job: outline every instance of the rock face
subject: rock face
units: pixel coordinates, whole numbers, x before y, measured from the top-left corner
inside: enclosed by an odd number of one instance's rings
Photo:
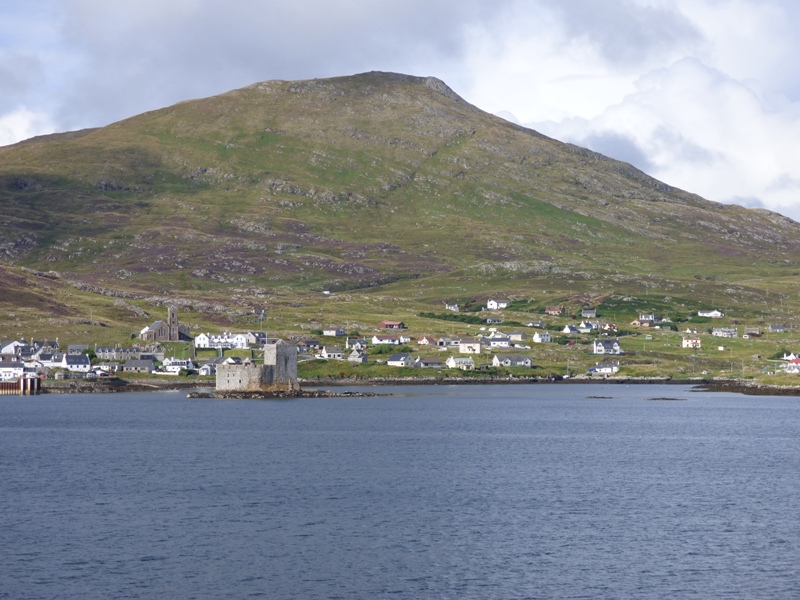
[[[278,340],[277,342],[268,344],[265,348],[264,364],[254,363],[248,360],[242,364],[221,364],[217,366],[216,377],[216,392],[292,392],[300,389],[297,376],[297,346]]]

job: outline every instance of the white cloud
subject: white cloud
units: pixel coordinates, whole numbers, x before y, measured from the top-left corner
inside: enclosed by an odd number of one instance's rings
[[[757,198],[765,207],[800,218],[800,167],[794,159],[800,134],[799,105],[789,103],[778,109],[764,102],[758,91],[694,60],[685,59],[669,67],[649,73],[638,81],[636,91],[595,118],[536,124],[537,128],[549,135],[583,145],[630,162],[663,181],[714,200],[736,202],[743,198]]]
[[[0,116],[0,146],[14,143],[20,140],[43,134],[54,132],[54,125],[46,113],[35,112],[25,107],[19,107],[19,108]]]

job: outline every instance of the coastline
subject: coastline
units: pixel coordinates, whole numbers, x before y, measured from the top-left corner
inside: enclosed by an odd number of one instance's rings
[[[655,384],[694,385],[698,390],[740,393],[750,395],[800,396],[800,386],[773,386],[748,380],[729,379],[723,380],[703,378],[690,379],[613,377],[598,378],[578,377],[568,379],[548,377],[516,377],[507,378],[453,377],[445,378],[423,377],[324,379],[300,379],[299,383],[307,388],[362,386],[428,385],[501,385],[542,384],[561,384],[565,385],[600,384],[650,385]],[[302,389],[299,395],[264,393],[226,393],[214,391],[214,381],[159,380],[135,381],[114,378],[105,380],[43,380],[41,394],[106,393],[146,392],[192,390],[195,397],[257,398],[306,397],[332,397],[354,395],[348,392],[340,393],[323,392],[315,389]],[[210,390],[200,392],[195,390]]]

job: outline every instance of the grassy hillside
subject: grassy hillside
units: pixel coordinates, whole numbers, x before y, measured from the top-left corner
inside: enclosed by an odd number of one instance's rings
[[[38,138],[0,149],[0,250],[5,276],[0,288],[0,315],[0,338],[48,329],[67,335],[129,336],[174,301],[198,328],[216,329],[248,326],[256,309],[268,309],[268,327],[285,332],[335,322],[370,325],[387,316],[414,320],[419,312],[440,311],[444,300],[478,303],[494,293],[521,299],[540,309],[549,303],[604,305],[622,320],[646,305],[678,314],[702,307],[721,307],[753,321],[790,318],[798,304],[800,225],[775,213],[713,203],[658,182],[626,164],[551,139],[478,110],[435,79],[370,72],[352,77],[292,82],[273,81],[140,115],[104,128]],[[446,331],[451,325],[422,322],[421,327]]]

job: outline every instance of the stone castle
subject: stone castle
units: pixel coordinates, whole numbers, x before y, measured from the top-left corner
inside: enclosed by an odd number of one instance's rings
[[[260,364],[247,360],[241,364],[218,364],[216,372],[216,392],[295,392],[300,390],[297,374],[297,359],[298,353],[297,346],[277,339],[274,343],[267,343],[264,348],[264,363]]]

